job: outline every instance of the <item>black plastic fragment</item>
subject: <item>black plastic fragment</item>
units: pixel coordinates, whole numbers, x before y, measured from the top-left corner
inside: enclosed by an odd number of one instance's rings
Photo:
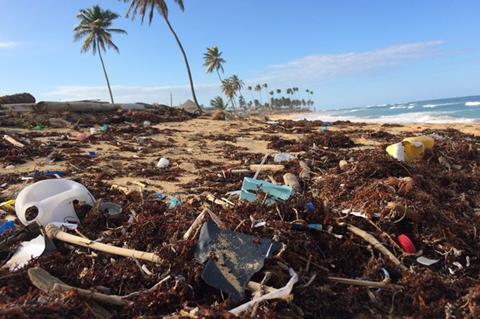
[[[207,261],[202,274],[202,278],[207,284],[220,290],[228,294],[233,303],[238,303],[243,299],[245,288],[251,277],[263,267],[265,259],[270,257],[278,252],[281,247],[280,243],[272,241],[268,239],[260,239],[254,236],[228,230],[220,230],[212,220],[208,220],[202,227],[198,244],[195,250],[195,256],[199,261],[203,263]]]

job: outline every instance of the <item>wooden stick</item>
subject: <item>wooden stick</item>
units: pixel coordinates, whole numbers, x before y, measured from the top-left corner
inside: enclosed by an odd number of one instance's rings
[[[361,280],[337,277],[327,277],[327,280],[338,283],[350,285],[364,286],[370,288],[374,288],[395,289],[403,289],[403,286],[389,283],[387,282],[380,282]]]
[[[254,164],[250,165],[250,171],[255,171],[256,173],[253,178],[256,179],[258,176],[257,171],[259,174],[261,170],[272,172],[276,172],[283,171],[285,168],[285,166],[280,164],[269,164],[265,165]]]
[[[10,136],[8,135],[4,135],[3,137],[5,140],[18,147],[21,148],[25,147],[25,145],[19,142]]]
[[[233,169],[229,170],[229,173],[234,174],[247,174],[251,172],[251,170],[247,169]]]
[[[261,292],[262,290],[267,293],[271,293],[277,291],[278,289],[258,283],[253,281],[249,281],[247,284],[246,288],[253,292]],[[293,295],[291,294],[288,295],[281,298],[280,299],[290,302],[293,300]]]
[[[167,281],[171,278],[171,275],[168,275],[153,286],[152,287],[148,289],[143,291],[139,291],[133,292],[127,295],[121,297],[122,299],[126,299],[146,293],[150,292],[154,290]]]
[[[229,203],[217,198],[212,194],[207,194],[207,200],[208,200],[213,203],[217,204],[223,207],[228,207],[232,205]]]
[[[147,252],[130,249],[122,248],[97,242],[67,233],[63,231],[57,227],[51,224],[46,226],[46,233],[49,238],[55,238],[62,241],[73,244],[93,249],[112,254],[140,259],[157,263],[161,262],[161,258],[157,255]]]
[[[43,269],[39,267],[34,267],[27,270],[29,278],[33,285],[44,292],[48,294],[56,294],[54,293],[74,289],[79,295],[91,298],[101,302],[117,305],[124,305],[129,303],[123,300],[120,296],[108,295],[84,289],[74,287],[67,284],[52,275]]]
[[[267,152],[263,158],[260,164],[261,165],[255,165],[256,167],[256,169],[252,169],[252,166],[250,166],[251,170],[252,170],[256,171],[254,177],[252,178],[256,179],[257,179],[257,178],[259,174],[262,169],[263,165],[267,159],[269,155]]]
[[[119,296],[100,293],[85,289],[73,287],[63,283],[54,283],[52,291],[57,292],[62,292],[72,290],[76,291],[80,296],[91,298],[103,303],[111,304],[116,305],[124,305],[128,303]]]
[[[202,224],[206,214],[207,214],[207,209],[204,209],[196,218],[189,228],[185,233],[183,237],[184,240],[189,240],[192,235],[198,227]]]
[[[372,246],[383,254],[394,264],[402,271],[408,271],[408,268],[391,252],[373,236],[361,229],[357,227],[350,224],[346,224],[348,230],[354,234],[362,238],[366,241],[370,243]],[[340,224],[341,225],[344,223]]]

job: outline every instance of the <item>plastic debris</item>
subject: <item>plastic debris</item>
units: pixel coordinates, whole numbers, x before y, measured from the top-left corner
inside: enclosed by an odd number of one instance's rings
[[[88,135],[84,133],[78,133],[75,135],[75,139],[79,141],[79,142],[83,142],[88,139]]]
[[[424,150],[433,148],[434,142],[433,138],[426,136],[420,136],[414,137],[405,138],[402,142],[390,145],[386,148],[386,152],[391,156],[398,160],[403,161],[413,161],[422,159],[424,154]]]
[[[295,156],[288,153],[278,153],[274,155],[274,162],[278,162],[277,163],[286,161],[290,161],[296,159],[296,157]]]
[[[2,235],[9,230],[12,229],[16,227],[16,223],[15,222],[10,220],[11,221],[6,221],[6,222],[0,225],[0,235]]]
[[[103,133],[107,132],[109,128],[109,125],[108,124],[104,124],[100,127],[100,131]]]
[[[408,236],[404,234],[400,234],[397,238],[399,244],[405,252],[413,254],[417,252],[417,251],[413,243]]]
[[[100,199],[97,203],[98,211],[102,212],[107,214],[109,218],[116,218],[120,216],[122,212],[122,206],[115,203],[101,200]]]
[[[168,196],[167,206],[168,204],[168,209],[172,209],[177,207],[181,205],[181,201],[177,198],[172,196]]]
[[[151,124],[151,122],[147,120],[146,119],[143,123],[143,127],[149,127]]]
[[[166,198],[167,196],[163,194],[159,193],[154,193],[153,196],[154,197],[157,199],[162,200]]]
[[[298,281],[298,276],[296,272],[291,268],[289,268],[289,273],[291,277],[287,284],[281,288],[259,297],[255,297],[250,301],[235,308],[230,310],[230,313],[237,315],[247,310],[255,304],[265,300],[276,299],[283,299],[290,295],[292,291],[293,287]]]
[[[323,225],[319,224],[301,224],[296,223],[292,224],[292,229],[299,230],[309,230],[322,231],[323,229]]]
[[[39,124],[35,125],[31,128],[34,130],[43,130],[45,127],[43,125]]]
[[[167,159],[162,157],[159,161],[156,166],[159,168],[166,168],[170,165],[170,161]]]
[[[426,266],[430,266],[440,261],[439,259],[432,259],[422,256],[421,256],[416,259],[416,260],[418,263]]]
[[[38,235],[38,236],[30,241],[22,242],[20,246],[11,258],[7,262],[4,267],[9,269],[10,271],[14,271],[22,268],[26,265],[33,259],[41,256],[44,251],[46,247],[45,240],[42,235]]]
[[[88,151],[88,153],[87,153],[89,157],[96,157],[96,152],[94,151]]]
[[[80,222],[75,212],[73,201],[84,202],[93,207],[95,200],[88,190],[81,184],[76,182],[64,179],[49,179],[37,182],[26,187],[20,192],[16,199],[15,208],[19,220],[25,225],[36,222],[44,226],[52,222]]]
[[[305,206],[306,210],[311,213],[314,213],[316,210],[315,206],[313,202],[307,202]]]
[[[95,135],[97,133],[97,129],[95,127],[91,127],[90,130],[90,135]]]
[[[209,285],[227,293],[230,297],[233,303],[237,303],[243,299],[245,288],[251,277],[263,267],[264,260],[274,255],[279,251],[281,244],[267,239],[259,239],[258,237],[228,230],[221,230],[210,218],[201,228],[199,240],[195,250],[195,258],[202,263],[206,263],[202,275],[202,279]]]
[[[7,210],[11,212],[15,211],[15,200],[10,200],[0,203],[0,207]]]
[[[282,185],[275,185],[271,183],[251,178],[245,177],[243,181],[240,195],[240,199],[245,200],[250,202],[254,202],[258,200],[264,201],[268,205],[272,204],[278,200],[285,200],[289,199],[292,194],[293,190],[291,187]],[[266,194],[266,199],[264,195],[262,198],[262,193]]]

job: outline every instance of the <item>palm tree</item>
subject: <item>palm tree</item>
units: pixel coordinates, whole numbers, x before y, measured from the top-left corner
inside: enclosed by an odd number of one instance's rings
[[[233,81],[231,77],[223,80],[222,81],[222,90],[225,95],[228,98],[231,103],[234,110],[235,110],[235,101],[234,99],[236,95],[237,90],[237,86],[235,82]]]
[[[261,92],[262,90],[262,86],[259,84],[258,83],[255,87],[255,91],[259,92],[260,102],[261,100],[263,105],[263,100]]]
[[[237,75],[232,75],[230,78],[230,79],[232,82],[232,84],[236,90],[237,92],[238,90],[239,95],[242,96],[241,91],[244,87],[245,84],[244,83]]]
[[[206,72],[209,73],[213,73],[211,72],[216,71],[220,81],[222,81],[222,79],[220,75],[220,70],[223,74],[224,72],[223,64],[227,62],[222,57],[222,53],[223,52],[219,51],[218,47],[214,46],[214,47],[207,48],[206,54],[205,52],[204,55],[204,62],[203,66],[206,68]]]
[[[216,96],[215,98],[210,101],[210,105],[216,109],[224,110],[226,107],[226,105],[222,97],[220,96]]]
[[[247,88],[250,92],[252,100],[253,102],[254,98],[252,90],[253,89],[252,86],[248,86]]]
[[[165,0],[124,0],[124,2],[130,2],[130,6],[127,13],[127,17],[131,14],[133,20],[137,14],[141,17],[142,24],[145,17],[148,11],[149,26],[154,18],[155,8],[158,12],[164,19],[170,31],[173,35],[178,45],[183,56],[184,60],[186,66],[190,84],[192,96],[195,103],[200,113],[203,112],[198,102],[195,91],[192,74],[190,68],[187,56],[182,44],[178,36],[172,26],[169,20],[168,15],[168,8],[167,4]],[[184,11],[184,5],[183,0],[175,0],[175,3],[177,3],[181,10]]]
[[[74,27],[74,40],[77,41],[84,38],[84,40],[81,48],[81,52],[84,53],[91,50],[94,55],[98,50],[98,53],[103,70],[109,92],[111,102],[113,105],[114,101],[112,91],[102,55],[102,51],[106,53],[106,48],[112,48],[119,53],[118,47],[112,42],[112,33],[127,34],[125,30],[120,29],[110,28],[113,21],[119,17],[118,14],[108,10],[103,10],[99,5],[94,5],[92,8],[80,10],[76,17],[81,21],[78,25]]]

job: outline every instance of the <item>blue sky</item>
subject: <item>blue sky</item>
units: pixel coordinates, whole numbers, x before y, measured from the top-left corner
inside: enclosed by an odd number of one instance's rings
[[[224,54],[226,75],[237,74],[248,84],[268,82],[270,88],[285,88],[294,86],[315,91],[314,98],[318,107],[323,109],[408,101],[415,100],[480,94],[480,42],[478,35],[480,28],[480,1],[476,0],[334,0],[301,0],[295,1],[273,0],[185,0],[186,10],[183,14],[171,0],[166,0],[170,5],[170,18],[187,50],[200,102],[207,104],[210,99],[220,93],[217,76],[204,74],[202,56],[207,46],[218,45]],[[33,93],[40,100],[108,99],[108,95],[98,57],[91,54],[80,54],[80,43],[73,41],[72,27],[77,23],[76,14],[79,9],[97,4],[121,14],[115,25],[128,31],[128,36],[117,35],[114,39],[120,49],[120,55],[112,51],[106,54],[105,60],[117,101],[125,102],[141,101],[167,103],[171,91],[177,104],[190,97],[185,67],[174,39],[161,19],[157,18],[151,26],[124,18],[127,6],[123,1],[57,0],[0,0],[0,95],[26,91]]]

